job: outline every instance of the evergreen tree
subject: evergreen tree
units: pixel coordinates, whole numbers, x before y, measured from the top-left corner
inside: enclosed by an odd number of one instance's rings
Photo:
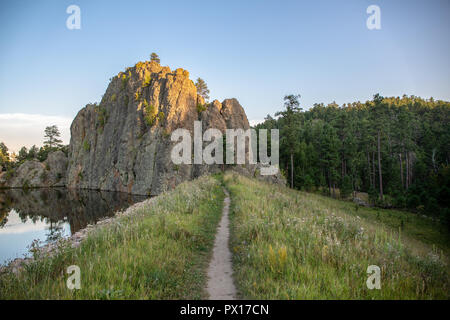
[[[62,140],[59,139],[60,135],[59,128],[55,125],[51,126],[47,126],[45,129],[45,133],[44,138],[48,139],[44,141],[44,146],[50,148],[50,149],[63,147],[62,146]]]
[[[7,170],[8,167],[10,163],[10,158],[7,146],[2,142],[0,144],[0,171]]]
[[[197,93],[205,99],[205,101],[208,101],[209,99],[209,94],[210,92],[205,81],[203,80],[204,79],[198,78],[195,84],[195,85],[197,89]]]
[[[310,190],[314,186],[328,189],[329,193],[335,195],[334,189],[339,186],[343,197],[355,190],[368,193],[372,203],[407,208],[420,213],[439,216],[441,220],[450,222],[448,203],[450,187],[450,102],[431,99],[426,100],[415,96],[391,97],[383,97],[375,95],[373,101],[349,103],[339,107],[335,102],[328,105],[316,104],[307,111],[294,111],[289,108],[278,113],[279,117],[275,119],[268,116],[265,122],[258,125],[258,129],[278,128],[280,132],[280,168],[285,172],[289,172],[289,184],[295,188]],[[287,99],[286,105],[293,105]]]
[[[276,113],[275,116],[281,116],[285,121],[285,125],[283,126],[281,134],[282,134],[281,144],[285,146],[289,154],[290,162],[290,182],[291,188],[294,188],[294,157],[295,149],[298,144],[299,121],[298,114],[301,110],[299,102],[300,95],[291,95],[284,96],[284,102],[285,110]]]
[[[160,64],[160,59],[158,55],[154,52],[152,52],[150,56],[150,61],[152,61],[153,63],[153,61],[159,64]]]

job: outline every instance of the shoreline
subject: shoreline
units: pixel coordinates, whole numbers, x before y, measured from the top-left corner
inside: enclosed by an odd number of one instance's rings
[[[99,220],[94,224],[89,224],[84,228],[79,230],[70,236],[61,238],[55,241],[50,242],[36,248],[47,257],[56,254],[58,249],[58,244],[65,243],[69,244],[73,248],[78,248],[81,244],[81,242],[87,238],[91,232],[95,231],[112,223],[122,217],[131,215],[138,209],[145,205],[155,201],[158,196],[155,196],[136,203],[123,210],[116,211],[113,216],[104,218]],[[25,265],[34,261],[34,257],[25,257],[21,258],[16,258],[5,264],[0,264],[0,274],[10,271],[17,275]],[[52,188],[67,188],[65,187],[49,187]],[[30,252],[26,253],[30,255]]]

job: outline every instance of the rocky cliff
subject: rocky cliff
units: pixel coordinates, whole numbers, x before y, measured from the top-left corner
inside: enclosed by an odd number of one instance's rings
[[[112,78],[100,104],[91,104],[79,111],[71,126],[71,136],[67,177],[68,188],[85,188],[116,191],[148,195],[155,195],[173,187],[183,181],[192,179],[202,174],[219,170],[219,166],[193,165],[174,165],[170,158],[171,150],[174,143],[170,141],[171,132],[178,128],[185,128],[193,134],[194,120],[203,120],[203,131],[210,127],[219,128],[222,132],[227,128],[237,128],[248,129],[249,125],[246,115],[242,107],[236,99],[228,99],[221,102],[216,100],[206,106],[203,98],[197,94],[196,88],[187,71],[182,69],[171,71],[169,67],[163,67],[154,62],[141,62]],[[250,165],[248,170],[255,170]]]

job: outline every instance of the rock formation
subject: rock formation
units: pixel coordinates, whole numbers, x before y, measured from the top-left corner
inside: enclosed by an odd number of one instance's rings
[[[66,185],[66,174],[68,166],[68,159],[62,151],[56,151],[48,154],[47,158],[43,163],[36,160],[28,160],[21,164],[13,174],[9,176],[6,172],[1,174],[0,179],[0,186],[7,188],[28,188],[51,187],[60,187]]]
[[[72,123],[69,155],[68,188],[85,188],[126,192],[138,194],[155,195],[173,187],[183,181],[192,179],[202,174],[219,170],[220,166],[192,165],[174,165],[170,159],[171,149],[174,144],[170,139],[171,133],[178,128],[188,129],[193,135],[194,121],[203,120],[203,130],[213,127],[224,132],[226,128],[237,128],[248,129],[249,125],[246,115],[242,107],[236,99],[227,99],[221,103],[217,100],[205,105],[204,99],[198,95],[193,81],[189,79],[189,72],[180,68],[173,71],[154,62],[141,62],[114,77],[111,81],[99,105],[88,105],[80,111]]]
[[[216,100],[207,104],[197,91],[193,81],[189,79],[189,72],[180,68],[173,71],[154,62],[140,62],[111,78],[107,89],[99,104],[89,104],[78,112],[71,126],[71,138],[69,148],[69,159],[60,151],[49,154],[48,158],[45,162],[27,161],[20,166],[12,176],[8,173],[0,174],[0,187],[12,188],[62,186],[79,189],[92,189],[123,192],[144,195],[156,195],[169,189],[186,180],[190,180],[204,174],[220,171],[228,166],[222,165],[185,164],[175,165],[171,160],[171,150],[175,143],[171,141],[171,133],[178,128],[188,129],[194,136],[194,122],[201,119],[203,133],[209,128],[219,129],[223,134],[228,128],[249,130],[249,123],[244,110],[236,99],[226,99],[222,103]],[[227,167],[248,175],[259,176],[257,166],[248,164]],[[278,175],[271,177],[260,177],[273,182],[284,183],[284,179]]]

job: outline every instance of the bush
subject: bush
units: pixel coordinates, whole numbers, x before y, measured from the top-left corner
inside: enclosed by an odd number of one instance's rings
[[[11,179],[14,175],[15,172],[13,168],[9,168],[6,172],[6,180],[7,180]]]
[[[125,90],[128,83],[128,81],[131,76],[131,72],[129,72],[128,77],[126,74],[122,74],[121,76],[122,84],[122,90]]]
[[[85,152],[89,152],[90,150],[90,144],[86,139],[83,144],[83,148]]]
[[[139,101],[141,96],[140,92],[138,90],[135,94],[135,101]]]
[[[143,87],[148,87],[150,85],[151,81],[151,76],[150,74],[146,74],[144,78]]]
[[[198,103],[197,106],[197,110],[199,114],[205,111],[206,111],[207,107],[208,106]]]
[[[94,109],[97,115],[97,126],[102,130],[107,121],[108,117],[107,111],[105,107],[102,105],[98,105],[100,106],[96,106],[95,109]]]
[[[164,112],[160,111],[158,114],[158,118],[157,116],[159,122],[161,122],[165,119],[165,115]]]
[[[152,126],[157,118],[157,112],[156,108],[152,105],[149,105],[146,99],[145,98],[143,103],[144,105],[144,118],[147,125]]]

